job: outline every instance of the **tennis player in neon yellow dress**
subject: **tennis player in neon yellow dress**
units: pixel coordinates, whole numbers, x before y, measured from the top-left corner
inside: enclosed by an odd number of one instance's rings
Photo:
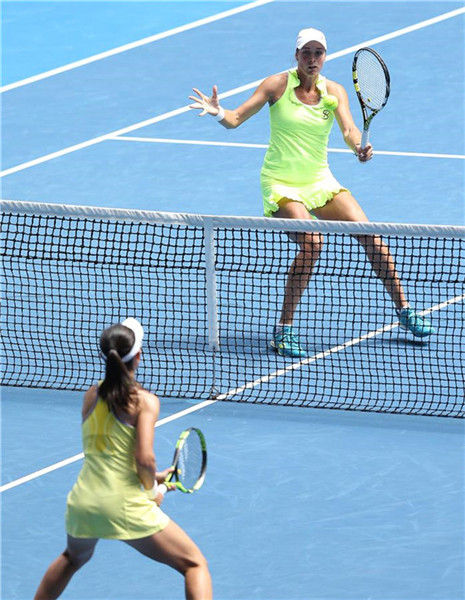
[[[106,373],[104,381],[91,387],[85,394],[82,411],[82,433],[85,458],[81,472],[68,497],[66,516],[67,548],[48,568],[35,595],[35,600],[51,600],[59,597],[72,577],[92,556],[98,540],[102,538],[122,540],[149,558],[167,564],[184,575],[186,599],[209,600],[212,596],[212,586],[207,562],[194,542],[159,508],[168,487],[163,484],[170,469],[156,473],[153,449],[154,429],[159,413],[159,399],[144,389],[135,381],[135,373],[141,359],[142,327],[135,319],[130,318],[105,330],[102,334],[100,342],[101,351],[106,360]],[[161,598],[163,593],[160,589],[156,596]]]
[[[284,218],[336,220],[364,222],[368,220],[362,209],[350,192],[334,178],[328,166],[327,149],[329,136],[334,120],[338,123],[345,142],[362,163],[371,160],[373,153],[371,145],[361,149],[361,133],[355,124],[350,111],[347,94],[343,86],[322,76],[321,72],[326,58],[327,43],[323,33],[311,27],[298,32],[295,51],[297,67],[265,78],[248,100],[234,110],[226,110],[220,106],[216,85],[210,98],[194,87],[195,96],[188,97],[195,102],[189,108],[200,110],[199,116],[210,114],[226,128],[236,128],[268,104],[270,113],[270,140],[261,171],[261,184],[265,216]],[[322,236],[314,233],[292,234],[300,249],[289,270],[280,318],[274,330],[271,345],[280,355],[301,358],[307,354],[293,328],[294,315],[322,249]],[[418,337],[427,337],[435,332],[429,321],[409,306],[389,250],[379,237],[358,235],[354,236],[363,247],[376,274],[384,284],[398,314],[400,325]]]

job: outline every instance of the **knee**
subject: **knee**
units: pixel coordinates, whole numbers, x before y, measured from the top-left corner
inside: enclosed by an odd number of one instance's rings
[[[209,569],[207,559],[201,554],[198,561],[197,562],[197,566],[202,568],[208,571]]]
[[[193,555],[185,558],[182,562],[181,569],[180,569],[184,576],[189,570],[194,569],[200,569],[208,571],[209,567],[208,568],[208,563],[206,559],[200,551]]]
[[[316,234],[306,233],[304,237],[303,243],[301,247],[304,258],[310,260],[315,261],[319,256],[323,248],[324,242],[324,237],[320,234]]]
[[[298,274],[305,273],[310,273],[314,265],[317,261],[323,248],[323,240],[322,236],[311,234],[306,234],[300,243],[300,251],[295,260],[294,264],[296,273]]]
[[[92,558],[94,552],[94,548],[90,550],[84,551],[77,554],[75,553],[71,553],[67,549],[63,554],[68,561],[72,569],[76,571],[78,570]]]
[[[385,252],[389,249],[383,241],[381,237],[376,235],[360,235],[358,236],[354,236],[357,240],[364,248],[368,253],[377,252],[375,253]]]

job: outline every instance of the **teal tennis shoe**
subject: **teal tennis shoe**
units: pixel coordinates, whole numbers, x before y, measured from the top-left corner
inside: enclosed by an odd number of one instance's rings
[[[307,352],[300,344],[297,335],[295,334],[291,325],[285,325],[281,327],[276,327],[273,333],[273,338],[270,342],[270,346],[275,349],[278,354],[282,356],[294,358],[303,358],[307,356]]]
[[[398,310],[399,319],[399,323],[402,328],[411,332],[415,337],[427,337],[435,333],[435,329],[432,325],[430,321],[410,308],[405,308],[399,311]]]

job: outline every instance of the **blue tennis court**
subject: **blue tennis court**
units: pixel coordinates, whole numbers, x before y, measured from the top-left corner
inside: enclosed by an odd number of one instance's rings
[[[371,136],[376,156],[367,166],[354,160],[335,126],[330,143],[330,163],[335,176],[355,194],[371,221],[465,226],[465,63],[465,8],[463,2],[256,1],[254,2],[3,2],[2,159],[2,200],[215,215],[261,216],[259,172],[268,141],[268,117],[265,109],[237,130],[226,131],[210,118],[199,119],[186,105],[193,86],[207,92],[217,83],[225,109],[239,106],[264,77],[293,66],[295,36],[300,27],[313,26],[325,31],[329,45],[325,75],[345,85],[357,124],[361,118],[351,79],[352,56],[360,44],[372,46],[382,54],[391,72],[392,93],[385,111],[374,120]],[[216,599],[223,600],[458,600],[465,597],[464,546],[464,419],[382,414],[165,397],[154,443],[159,466],[170,463],[174,443],[181,429],[196,425],[205,433],[210,458],[204,488],[193,496],[171,494],[163,508],[195,539],[209,561]],[[64,514],[67,494],[81,466],[80,392],[2,387],[2,599],[31,599],[47,564],[65,547]],[[62,597],[78,599],[182,598],[182,577],[142,557],[121,543],[100,541],[94,559],[76,575]],[[397,362],[398,337],[391,337],[370,354],[370,344],[364,345],[365,365]],[[415,343],[399,346],[403,359],[421,365],[422,353],[441,354],[434,343],[427,349]],[[449,361],[460,342],[451,337],[445,367],[433,375],[436,381],[447,380],[447,366],[458,373],[464,365]],[[249,354],[237,364],[244,383],[255,377]],[[321,332],[321,346],[340,344],[338,333]],[[463,299],[441,314],[463,314]],[[464,294],[463,278],[452,290],[457,298]],[[283,405],[293,393],[282,383]],[[449,270],[464,274],[456,257]],[[340,292],[351,312],[349,290]],[[373,382],[372,395],[382,394]],[[180,371],[173,361],[174,379]]]

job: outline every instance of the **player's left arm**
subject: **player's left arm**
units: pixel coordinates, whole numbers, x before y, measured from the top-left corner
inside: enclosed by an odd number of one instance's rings
[[[361,137],[361,132],[356,125],[351,112],[347,93],[343,86],[331,81],[327,81],[327,87],[328,93],[337,97],[338,101],[338,106],[335,112],[335,116],[346,144],[357,156],[361,162],[365,162],[371,159],[373,154],[372,146],[369,144],[363,151],[360,147]]]
[[[159,398],[143,390],[138,391],[139,410],[137,415],[136,428],[135,459],[138,476],[143,486],[146,490],[153,488],[155,482],[156,472],[156,467],[155,456],[153,448],[154,438],[154,430],[159,412]]]

